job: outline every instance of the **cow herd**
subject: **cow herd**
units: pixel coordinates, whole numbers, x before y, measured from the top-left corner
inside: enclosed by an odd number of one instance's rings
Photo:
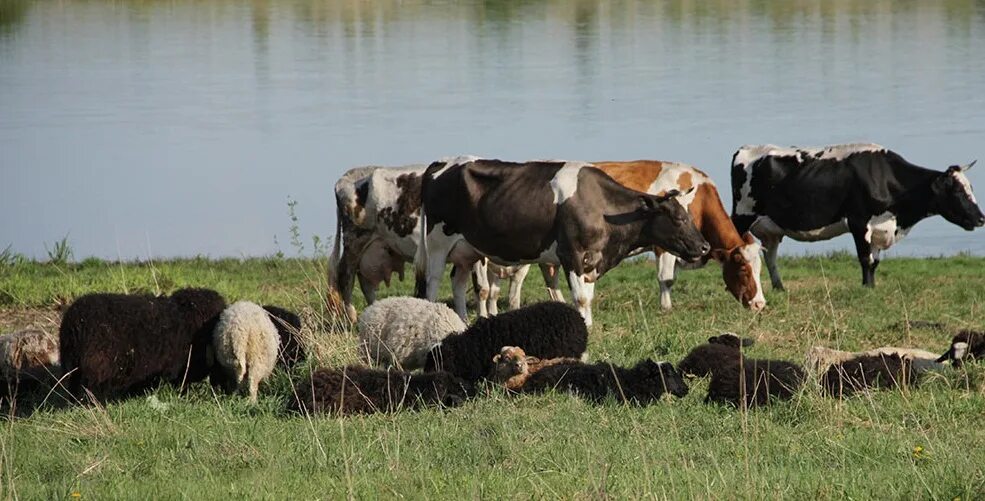
[[[762,249],[774,289],[783,289],[776,261],[777,249],[783,236],[802,241],[826,240],[847,232],[853,236],[865,286],[872,286],[881,251],[890,248],[923,219],[936,214],[969,231],[985,223],[965,173],[975,162],[938,171],[914,165],[892,151],[874,144],[851,144],[814,148],[787,148],[770,145],[743,146],[733,154],[731,177],[733,201],[731,218],[727,214],[714,182],[704,172],[685,164],[657,161],[601,162],[545,161],[511,162],[466,156],[395,168],[365,167],[348,170],[336,184],[337,236],[330,263],[329,282],[339,291],[349,317],[354,320],[353,289],[357,279],[368,304],[373,304],[377,287],[414,262],[417,296],[435,301],[447,262],[453,264],[452,285],[455,312],[466,319],[466,293],[470,280],[474,281],[480,317],[494,312],[499,279],[511,277],[510,308],[519,306],[522,283],[530,264],[539,263],[552,300],[565,300],[558,283],[562,274],[567,279],[573,303],[590,326],[595,284],[604,274],[629,256],[652,250],[657,256],[661,307],[671,309],[670,293],[677,265],[700,266],[712,259],[720,263],[726,288],[744,307],[757,312],[767,306],[760,279]]]

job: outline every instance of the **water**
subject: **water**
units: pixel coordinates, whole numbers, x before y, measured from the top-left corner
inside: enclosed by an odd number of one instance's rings
[[[255,256],[282,250],[291,255],[287,201],[293,198],[307,251],[312,233],[329,238],[335,226],[332,186],[341,172],[356,165],[427,162],[447,155],[472,154],[509,159],[558,158],[586,160],[650,158],[690,162],[713,175],[730,209],[728,166],[734,149],[747,143],[814,145],[871,140],[893,148],[915,163],[938,169],[985,156],[985,1],[832,1],[676,1],[660,2],[544,1],[431,2],[417,1],[46,1],[0,0],[0,246],[43,258],[45,246],[67,234],[77,257]],[[891,253],[896,255],[985,254],[985,232],[968,233],[937,218],[923,222]],[[786,242],[781,253],[852,249],[850,236],[808,246]],[[985,165],[969,172],[985,199]]]

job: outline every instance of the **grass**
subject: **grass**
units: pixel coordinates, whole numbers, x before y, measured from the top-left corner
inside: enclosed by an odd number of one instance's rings
[[[166,386],[144,397],[103,406],[50,406],[0,423],[0,490],[6,498],[218,498],[238,495],[267,498],[558,498],[640,497],[681,498],[973,498],[985,496],[985,436],[978,429],[985,416],[985,368],[971,365],[930,379],[913,391],[875,393],[842,401],[819,397],[813,386],[793,401],[746,413],[702,403],[706,384],[694,383],[689,396],[640,409],[611,402],[597,407],[563,394],[510,397],[493,390],[459,408],[340,419],[291,415],[282,410],[295,374],[276,374],[253,409],[243,398],[215,395],[206,384],[195,385],[185,396]],[[787,293],[767,291],[768,309],[757,316],[741,309],[725,291],[716,266],[681,273],[674,289],[675,310],[660,311],[653,263],[626,263],[600,280],[589,350],[593,359],[629,363],[647,356],[675,361],[708,336],[729,330],[757,339],[752,355],[800,360],[811,344],[856,349],[892,344],[943,351],[956,328],[982,328],[985,309],[985,259],[967,256],[936,259],[887,259],[880,267],[875,290],[862,289],[855,259],[845,255],[782,259]],[[59,308],[87,291],[169,292],[187,284],[220,290],[230,301],[243,298],[302,309],[315,341],[316,365],[355,361],[354,335],[336,326],[324,307],[324,262],[320,260],[248,259],[193,259],[127,265],[90,260],[75,264],[17,263],[0,270],[0,329],[7,330],[35,323],[55,329]],[[547,298],[538,276],[529,278],[524,301]],[[400,282],[382,294],[408,294],[413,284]],[[905,320],[943,323],[943,331]]]

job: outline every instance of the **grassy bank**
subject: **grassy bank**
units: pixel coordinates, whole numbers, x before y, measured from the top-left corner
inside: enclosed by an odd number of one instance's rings
[[[623,496],[745,498],[779,497],[862,498],[973,498],[985,495],[985,437],[978,429],[985,418],[985,370],[974,366],[931,378],[913,391],[877,393],[840,402],[817,396],[811,387],[794,401],[747,413],[703,404],[705,383],[694,384],[688,397],[640,409],[611,403],[597,407],[566,395],[508,397],[494,391],[457,409],[341,419],[287,415],[282,409],[293,375],[280,374],[261,391],[261,404],[253,409],[240,397],[216,396],[202,383],[183,396],[168,388],[106,408],[45,406],[30,415],[6,420],[0,433],[0,488],[4,495],[25,498],[187,497],[210,498],[232,495],[303,498],[376,497],[584,497]],[[757,316],[741,309],[724,290],[718,267],[682,272],[674,289],[675,310],[660,311],[653,263],[626,263],[600,281],[589,351],[593,359],[629,363],[644,357],[677,361],[692,346],[721,331],[733,331],[757,339],[751,355],[799,360],[814,343],[851,350],[889,344],[943,351],[955,329],[985,327],[985,259],[970,257],[939,259],[889,259],[880,266],[877,290],[863,290],[855,258],[840,255],[781,260],[788,293],[767,292],[768,310]],[[340,328],[324,307],[324,263],[305,260],[196,260],[117,265],[98,261],[58,266],[23,263],[0,270],[0,329],[6,331],[33,323],[55,329],[60,307],[87,291],[168,292],[185,285],[214,287],[231,300],[244,298],[303,310],[319,364],[336,364],[355,360],[354,335]],[[529,278],[525,301],[547,298],[539,277]],[[413,284],[405,282],[383,291],[384,295],[409,293]]]

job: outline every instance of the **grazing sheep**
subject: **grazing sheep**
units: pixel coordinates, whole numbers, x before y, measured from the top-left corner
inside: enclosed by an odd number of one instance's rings
[[[822,382],[822,387],[825,393],[839,398],[849,397],[856,392],[871,388],[899,388],[917,384],[917,375],[913,372],[911,362],[897,354],[863,354],[855,358],[832,365],[825,373]]]
[[[522,348],[513,346],[504,346],[499,353],[493,359],[493,367],[489,379],[495,382],[504,384],[508,390],[517,390],[523,386],[529,377],[544,368],[563,363],[578,363],[580,359],[564,357],[542,360],[535,357],[527,356]]]
[[[752,346],[753,340],[742,338],[732,333],[723,333],[722,335],[710,337],[707,344],[700,345],[692,350],[686,357],[679,362],[678,367],[682,374],[698,377],[705,377],[712,373],[715,368],[736,363],[741,355],[740,348],[744,346]]]
[[[82,296],[69,307],[62,320],[59,337],[60,357],[67,380],[68,391],[80,398],[84,387],[99,399],[115,398],[135,393],[165,382],[176,385],[202,380],[210,374],[213,365],[212,338],[219,315],[225,308],[225,301],[217,292],[206,289],[180,289],[169,297],[162,296],[97,293]]]
[[[936,362],[944,362],[950,360],[954,367],[960,367],[965,359],[969,358],[973,360],[985,358],[985,332],[980,332],[968,330],[962,330],[953,339],[948,351],[938,358]]]
[[[681,375],[670,362],[656,362],[644,359],[631,368],[618,367],[608,363],[589,364],[578,362],[563,363],[549,366],[530,376],[521,388],[521,392],[530,393],[544,392],[555,388],[577,394],[595,403],[600,403],[610,396],[621,402],[627,402],[639,405],[645,405],[656,402],[665,392],[683,398],[688,392],[688,388]]]
[[[788,400],[799,390],[805,379],[805,374],[802,368],[796,364],[787,361],[740,358],[735,363],[713,369],[706,402],[715,402],[750,408],[768,404],[771,399]]]
[[[304,361],[306,357],[303,343],[300,338],[301,321],[297,314],[277,306],[265,305],[261,307],[270,315],[271,319],[277,330],[279,337],[279,348],[278,364],[284,368],[290,370],[298,363]]]
[[[259,384],[272,373],[277,361],[280,338],[277,328],[266,310],[254,303],[246,301],[239,301],[226,308],[220,315],[213,339],[217,363],[226,371],[227,390],[234,383],[240,392],[248,395],[251,403],[256,403]]]
[[[450,334],[464,331],[466,327],[458,315],[444,304],[431,302],[423,299],[408,297],[391,297],[376,302],[364,310],[358,321],[358,333],[361,348],[370,364],[388,366],[395,366],[403,370],[413,370],[424,366],[428,352]]]
[[[489,318],[480,318],[462,333],[450,335],[428,353],[425,365],[425,371],[445,370],[472,382],[488,376],[492,367],[492,359],[503,346],[522,346],[526,353],[544,359],[563,357],[582,357],[587,347],[588,330],[581,314],[572,307],[562,303],[549,301],[534,304]]]
[[[849,352],[818,346],[814,346],[807,351],[805,358],[805,367],[814,374],[823,374],[833,365],[859,357],[867,355],[873,356],[882,355],[897,355],[911,363],[914,370],[921,373],[927,371],[938,371],[943,369],[944,365],[935,360],[939,357],[934,353],[919,349],[892,347],[882,347],[860,352]]]
[[[58,339],[51,335],[38,329],[28,329],[0,336],[0,372],[6,384],[0,384],[0,396],[7,395],[8,388],[12,389],[20,384],[32,385],[38,382],[55,382],[60,373]]]
[[[414,409],[430,407],[453,407],[459,405],[475,393],[472,385],[446,372],[435,372],[416,374],[394,370],[382,370],[356,366],[349,366],[342,369],[319,369],[312,373],[310,378],[299,382],[294,390],[297,396],[291,407],[300,411],[316,413],[335,413],[343,415],[383,412],[389,413],[402,409]]]

